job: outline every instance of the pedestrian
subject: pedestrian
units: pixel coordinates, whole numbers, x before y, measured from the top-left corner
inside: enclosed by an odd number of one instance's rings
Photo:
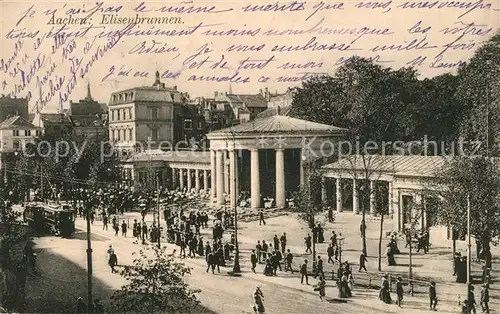
[[[331,243],[333,247],[337,247],[337,236],[335,232],[336,231],[332,231],[332,235],[330,239],[331,241]]]
[[[255,291],[254,294],[254,304],[253,309],[256,314],[261,314],[265,313],[265,308],[263,303],[264,301],[264,297],[262,292],[259,286],[257,286]]]
[[[254,273],[255,273],[255,271],[256,265],[258,261],[257,256],[255,252],[255,248],[254,250],[252,250],[251,258],[250,261],[251,259],[252,268],[251,268]]]
[[[114,224],[113,225],[113,229],[115,232],[115,236],[118,236],[119,228],[118,224],[116,223]]]
[[[212,269],[212,273],[214,274],[215,266],[214,260],[214,256],[212,252],[209,252],[206,258],[207,266],[206,272],[208,272],[210,268]]]
[[[365,235],[366,229],[366,225],[364,220],[362,220],[360,226],[360,235],[362,238],[364,233]]]
[[[482,312],[490,313],[489,312],[489,304],[488,306],[489,300],[489,285],[490,284],[486,283],[482,285],[481,295],[481,299],[480,304],[482,308]]]
[[[332,244],[330,243],[328,248],[327,249],[328,260],[327,263],[330,263],[330,260],[333,265],[334,263],[334,262],[332,258],[334,255],[334,249]]]
[[[264,224],[265,227],[266,223],[264,219],[264,214],[262,209],[260,209],[259,212],[259,225]]]
[[[112,252],[109,258],[109,259],[108,263],[111,269],[112,273],[114,273],[119,272],[115,269],[115,265],[116,267],[118,263],[116,254],[113,252]]]
[[[186,257],[186,244],[184,236],[181,236],[181,238],[179,244],[180,250],[179,257],[187,258]]]
[[[319,293],[320,300],[323,301],[323,296],[324,298],[326,294],[325,291],[326,283],[323,276],[321,276],[315,288]]]
[[[436,311],[436,306],[438,301],[437,297],[436,288],[436,284],[433,280],[430,284],[429,291],[430,305],[430,309]]]
[[[317,259],[316,272],[314,276],[314,278],[318,278],[317,277],[320,273],[322,277],[324,277],[323,262],[323,261],[320,256],[317,256]]]
[[[147,234],[148,230],[147,225],[144,221],[142,227],[142,244],[145,244],[146,243],[146,239],[148,232]]]
[[[257,242],[256,249],[257,260],[260,265],[261,262],[261,255],[262,245],[260,244],[260,240]]]
[[[108,230],[108,219],[107,215],[104,214],[103,217],[103,230]]]
[[[456,253],[455,253],[453,265],[453,276],[456,276],[458,271],[460,267],[461,254],[462,253],[458,252]]]
[[[282,233],[284,234],[280,237],[281,247],[281,251],[283,255],[285,254],[286,246],[287,242],[286,233]]]
[[[307,237],[304,238],[305,241],[306,251],[304,252],[308,253],[308,252],[312,254],[311,246],[312,246],[311,240],[312,240],[310,235],[308,233]]]
[[[107,259],[109,260],[110,257],[113,252],[114,254],[114,250],[112,246],[113,245],[109,245],[108,249],[106,253],[107,253]]]
[[[286,260],[285,271],[286,273],[289,269],[291,272],[292,275],[293,273],[292,265],[293,257],[293,256],[289,248],[287,251]]]
[[[304,277],[306,279],[306,283],[307,285],[309,284],[308,281],[307,265],[308,261],[306,259],[303,264],[302,264],[300,269],[301,277],[301,284],[303,284]]]
[[[396,304],[400,307],[401,307],[401,303],[403,299],[404,289],[403,291],[402,281],[401,283],[402,279],[401,277],[398,277],[396,285],[396,291],[397,297]]]
[[[328,220],[331,224],[332,223],[334,222],[333,215],[333,210],[331,206],[329,206],[328,209]]]
[[[367,261],[366,256],[363,249],[360,255],[359,260],[359,268],[358,272],[361,272],[362,269],[364,269],[364,271],[367,271],[365,264]]]
[[[265,241],[264,239],[262,242],[262,256],[263,260],[267,260],[267,257],[268,245]]]
[[[276,233],[273,238],[274,248],[275,252],[277,250],[279,250],[279,242],[280,242],[278,237]]]
[[[471,284],[469,284],[468,289],[468,313],[474,312],[472,313],[476,314],[476,309],[475,307],[476,303],[474,295],[474,286]]]
[[[122,236],[126,237],[127,231],[127,224],[124,220],[121,225],[122,232]]]

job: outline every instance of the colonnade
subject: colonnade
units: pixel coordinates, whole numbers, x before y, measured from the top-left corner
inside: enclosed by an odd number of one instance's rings
[[[336,197],[335,202],[335,207],[338,212],[343,212],[343,201],[342,184],[343,180],[351,180],[353,188],[352,189],[352,208],[353,214],[358,215],[360,212],[359,189],[359,179],[345,178],[335,177],[335,193]],[[370,191],[369,196],[369,211],[370,215],[376,215],[376,202],[374,190],[375,186],[376,180],[369,180],[369,187]],[[394,214],[394,208],[393,204],[399,202],[394,202],[393,187],[393,183],[390,181],[388,181],[389,189],[389,197],[388,195],[389,203],[389,213],[390,215]],[[322,199],[324,203],[328,203],[327,196],[327,190],[326,177],[322,177]]]
[[[211,169],[213,174],[211,177],[213,189],[211,191],[211,197],[219,206],[225,204],[225,195],[230,194],[231,204],[237,204],[239,192],[238,167],[238,158],[237,154],[238,150],[232,149],[215,149],[211,151]],[[253,147],[250,151],[250,182],[251,208],[261,208],[261,199],[259,153],[259,149]],[[281,208],[285,207],[286,203],[285,196],[285,174],[284,149],[275,149],[276,159],[276,194],[275,199],[276,203],[276,207]]]
[[[209,170],[203,169],[197,169],[183,168],[171,167],[172,171],[172,185],[173,189],[178,188],[182,191],[185,187],[189,193],[191,191],[194,189],[197,194],[201,189],[207,191],[210,187],[208,178]]]

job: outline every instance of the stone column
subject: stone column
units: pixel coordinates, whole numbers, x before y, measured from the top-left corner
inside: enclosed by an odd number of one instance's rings
[[[251,188],[250,186],[251,194],[251,207],[255,209],[256,208],[260,208],[261,204],[260,203],[260,186],[259,163],[259,154],[258,149],[250,149],[251,155]]]
[[[190,193],[192,189],[192,174],[191,169],[186,169],[187,175],[187,189],[188,193]]]
[[[416,222],[417,225],[417,219],[415,218],[419,218],[418,220],[419,228],[422,228],[423,226],[423,213],[422,194],[418,193],[415,193],[413,196],[415,200],[416,207],[415,212],[412,212],[410,217],[412,217],[412,220]]]
[[[231,193],[230,192],[230,182],[229,184],[230,178],[230,169],[229,160],[226,155],[227,155],[225,150],[224,153],[224,192],[227,194]]]
[[[181,191],[185,190],[184,189],[184,169],[180,168],[179,171],[179,186]]]
[[[176,170],[175,168],[171,168],[172,174],[171,172],[172,178],[171,178],[172,180],[172,190],[175,190],[176,188]]]
[[[237,205],[238,193],[236,184],[236,180],[238,171],[237,166],[237,158],[236,151],[234,150],[229,150],[229,162],[230,188],[230,193],[231,205],[234,209]]]
[[[353,179],[353,214],[358,215],[359,213],[359,192],[358,192],[356,179]]]
[[[390,181],[388,183],[388,195],[389,203],[388,201],[389,209],[388,207],[389,214],[391,217],[392,218],[394,214],[394,207],[393,190],[393,183],[394,182]]]
[[[195,192],[198,193],[199,193],[200,189],[200,173],[199,169],[195,169]]]
[[[203,175],[204,181],[203,188],[206,193],[208,190],[208,170],[203,170]]]
[[[210,196],[211,203],[212,202],[214,202],[217,193],[216,186],[216,155],[215,150],[211,150],[211,166],[210,171],[211,177]],[[206,191],[206,186],[205,189]]]
[[[300,184],[301,186],[305,186],[306,182],[305,175],[306,177],[305,168],[306,162],[305,158],[306,158],[304,149],[301,149],[300,164]]]
[[[375,200],[375,181],[370,181],[370,198],[369,196],[370,202],[370,215],[374,216],[376,214],[376,210],[375,205],[376,207]]]
[[[336,178],[336,206],[337,212],[341,212],[343,211],[342,202],[342,193],[341,182],[341,178]]]
[[[224,151],[220,150],[219,150],[217,151],[216,152],[216,173],[217,171],[216,177],[217,201],[217,205],[224,205],[224,173]]]
[[[321,195],[322,203],[325,204],[327,203],[327,197],[328,199],[327,190],[327,178],[323,176],[321,178]]]
[[[284,149],[276,149],[276,206],[278,208],[283,208],[286,206],[285,193],[285,176],[284,153]]]

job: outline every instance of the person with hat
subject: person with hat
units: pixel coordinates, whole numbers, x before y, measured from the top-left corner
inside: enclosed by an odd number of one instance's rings
[[[475,307],[476,303],[474,295],[474,286],[471,284],[469,284],[468,287],[468,299],[467,297],[468,303],[468,313],[474,312],[472,313],[476,314],[476,310]]]
[[[456,276],[457,274],[457,272],[460,266],[461,257],[461,253],[460,252],[456,252],[454,258],[453,271],[454,269],[453,276]]]
[[[489,312],[489,304],[488,306],[489,300],[489,285],[490,284],[486,283],[482,285],[481,296],[481,302],[482,312],[490,313]]]
[[[433,280],[430,284],[429,291],[430,305],[430,309],[432,310],[436,310],[436,306],[438,301],[437,298],[436,288],[436,284]]]
[[[403,300],[403,296],[404,292],[402,284],[402,278],[400,277],[397,278],[396,288],[396,292],[397,296],[396,303],[400,308],[401,306],[401,301]]]
[[[100,299],[96,298],[94,301],[94,313],[97,314],[103,314],[104,312],[104,308],[102,303]]]

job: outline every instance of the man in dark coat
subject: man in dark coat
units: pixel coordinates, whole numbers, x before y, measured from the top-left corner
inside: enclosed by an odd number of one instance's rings
[[[359,258],[359,270],[358,270],[360,273],[363,268],[366,272],[367,270],[365,264],[367,261],[366,256],[364,252],[365,251],[362,251]]]
[[[251,260],[252,268],[251,268],[254,273],[255,273],[255,271],[256,265],[258,261],[257,256],[255,252],[255,248],[253,251],[252,249]]]
[[[436,306],[438,301],[437,298],[436,287],[436,283],[431,281],[429,289],[430,307],[431,310],[436,310]]]
[[[334,254],[334,249],[332,244],[330,243],[327,249],[327,254],[328,258],[327,263],[328,263],[332,262],[330,263],[334,264],[334,260],[332,258]]]
[[[472,313],[476,314],[476,309],[475,307],[476,303],[474,293],[474,286],[470,284],[469,283],[468,290],[468,313],[474,312]]]
[[[280,237],[281,246],[281,250],[282,254],[285,254],[286,244],[287,242],[286,233],[282,233],[284,234]]]
[[[301,284],[303,284],[304,277],[306,279],[306,283],[308,286],[308,280],[307,265],[308,261],[306,259],[303,264],[302,264],[300,269],[301,277]]]
[[[488,306],[489,300],[489,285],[490,284],[486,283],[482,285],[481,296],[480,305],[481,303],[482,311],[488,313],[489,313],[489,304]]]
[[[317,256],[317,260],[316,271],[314,278],[316,278],[320,273],[322,278],[323,276],[324,278],[324,274],[323,261],[320,256]]]
[[[398,277],[396,285],[396,294],[397,296],[396,303],[400,308],[401,306],[401,302],[403,299],[404,289],[403,291],[402,281],[401,277]]]
[[[287,251],[286,260],[285,271],[286,273],[289,269],[293,275],[292,263],[293,259],[293,256],[289,248]]]
[[[312,253],[311,247],[312,245],[311,240],[311,236],[308,234],[306,238],[304,238],[305,241],[306,251],[304,252],[308,253],[306,252]]]

